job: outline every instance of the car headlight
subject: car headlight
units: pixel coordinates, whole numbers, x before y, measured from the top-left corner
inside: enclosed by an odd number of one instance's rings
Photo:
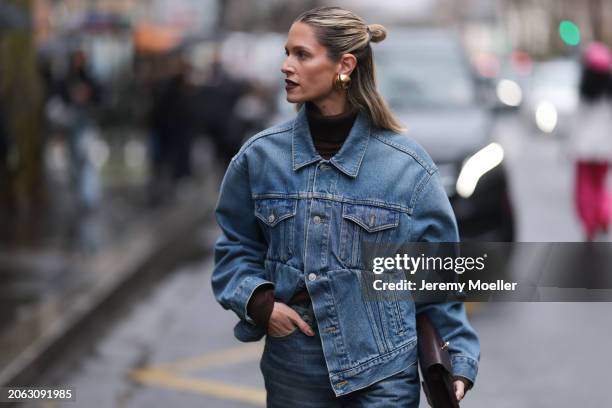
[[[536,123],[539,129],[545,133],[549,133],[553,132],[557,125],[558,121],[558,113],[556,107],[552,103],[545,101],[538,103],[535,114]]]
[[[517,107],[522,104],[523,96],[522,90],[517,82],[508,79],[504,79],[499,81],[497,85],[496,91],[498,99],[504,104],[511,107]]]
[[[501,163],[504,157],[504,151],[501,145],[497,143],[491,143],[483,148],[467,159],[463,165],[456,183],[456,189],[458,194],[464,198],[469,198],[475,191],[477,184],[481,177]]]

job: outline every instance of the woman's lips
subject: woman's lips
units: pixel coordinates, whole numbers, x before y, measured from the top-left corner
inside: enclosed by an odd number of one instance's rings
[[[295,82],[287,79],[285,81],[286,85],[286,87],[285,85],[286,90],[292,89],[300,85]]]

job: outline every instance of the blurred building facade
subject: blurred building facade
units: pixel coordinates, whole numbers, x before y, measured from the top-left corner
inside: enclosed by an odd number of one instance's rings
[[[565,0],[506,0],[500,3],[506,31],[514,47],[524,50],[535,56],[544,57],[557,53],[567,52],[567,47],[560,38],[558,28],[561,21],[570,20],[578,25],[582,42],[601,41],[612,44],[612,2],[605,0],[583,0],[579,1]]]
[[[68,53],[75,49],[84,49],[88,55],[93,76],[105,83],[106,91],[101,106],[111,107],[117,121],[139,125],[134,119],[143,105],[134,102],[134,84],[143,79],[146,68],[139,72],[136,60],[141,55],[171,53],[188,43],[211,42],[201,47],[188,46],[192,65],[208,65],[219,43],[230,73],[236,75],[251,75],[246,79],[270,83],[277,82],[277,58],[282,59],[282,44],[287,29],[295,17],[304,10],[321,5],[340,5],[360,13],[369,23],[450,26],[460,29],[471,52],[508,53],[518,50],[536,58],[570,54],[579,48],[569,46],[560,39],[558,26],[561,20],[572,20],[579,28],[582,41],[599,40],[612,44],[612,2],[608,0],[417,0],[410,1],[391,0],[380,3],[364,0],[339,0],[334,2],[322,0],[4,0],[0,5],[0,116],[4,118],[2,125],[3,175],[0,185],[0,203],[10,197],[24,203],[39,190],[44,126],[45,83],[36,66],[41,55],[48,59],[50,71],[62,68]],[[241,60],[257,61],[246,70]]]

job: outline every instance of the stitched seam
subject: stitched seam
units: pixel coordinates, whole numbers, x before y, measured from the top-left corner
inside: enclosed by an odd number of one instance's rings
[[[361,155],[358,161],[352,169],[350,169],[340,162],[336,160],[332,160],[344,173],[352,177],[356,177],[366,152],[370,137],[370,130],[369,128],[367,137],[365,142],[365,146],[363,147]]]
[[[296,122],[295,120],[291,128],[292,130],[292,168],[295,172],[296,169],[295,160],[296,153],[295,148],[295,139],[296,141],[295,132]]]
[[[434,173],[430,173],[426,176],[421,179],[415,188],[415,190],[412,197],[410,206],[414,212],[416,210],[416,206],[420,198],[421,193],[429,182],[435,173],[434,171]]]
[[[248,174],[248,169],[246,165],[246,163],[244,163],[242,159],[242,155],[235,155],[230,162],[230,167],[233,163],[234,164],[238,167],[238,170],[244,172]]]
[[[261,220],[267,225],[271,227],[275,227],[277,224],[286,219],[294,216],[297,214],[294,212],[292,213],[288,213],[281,216],[278,216],[273,223],[270,223],[264,215],[259,213],[255,213],[255,216]]]
[[[414,151],[406,147],[387,139],[383,136],[379,135],[375,135],[373,136],[383,143],[395,148],[400,151],[409,155],[415,159],[428,173],[432,174],[436,169],[434,166],[430,166]]]
[[[296,171],[301,168],[315,162],[319,161],[322,158],[318,155],[304,162],[297,164],[295,162],[296,152],[295,147],[296,135],[297,117],[293,122],[291,127],[292,133],[292,170]]]
[[[256,289],[261,286],[265,284],[272,284],[274,289],[276,285],[274,282],[267,281],[264,276],[263,278],[256,276],[247,276],[241,283],[236,291],[237,293],[239,289],[243,289],[247,282],[250,282],[251,280],[260,279],[265,282],[261,282],[253,288],[250,292],[249,296],[247,296],[246,301],[244,307],[244,311],[245,321],[248,314],[248,304]]]
[[[400,354],[404,350],[415,346],[417,341],[416,335],[407,342],[407,343],[388,352],[377,356],[363,362],[353,367],[336,372],[333,373],[333,377],[339,376],[346,372],[358,369],[366,365],[373,363],[375,363],[370,366],[373,367],[376,365],[376,361],[383,361],[395,354]]]
[[[414,360],[414,361],[404,368],[402,368],[396,372],[390,374],[390,377],[398,374],[411,367],[418,364],[418,360]],[[370,382],[360,387],[356,387],[356,388],[350,390],[349,392],[354,392],[360,390],[361,390],[370,386],[374,383]],[[336,394],[336,396],[341,396],[337,394]],[[334,388],[334,392],[336,393],[335,390]],[[344,395],[346,394],[341,394]]]
[[[251,198],[255,200],[257,199],[274,198],[310,199],[315,198],[317,199],[333,201],[341,203],[346,203],[360,205],[371,205],[380,208],[398,211],[410,214],[412,213],[412,208],[397,204],[391,204],[369,199],[354,199],[343,197],[339,195],[313,192],[302,192],[297,194],[275,193],[266,193],[262,194],[256,193],[252,193]]]
[[[366,151],[368,146],[371,134],[371,126],[368,126],[368,134],[366,140],[365,145],[362,151],[362,154],[355,168],[355,173],[357,173],[357,172],[360,167],[363,160],[365,156]]]
[[[264,137],[273,135],[288,131],[292,128],[293,124],[288,124],[284,125],[282,124],[277,127],[273,127],[269,129],[265,130],[254,136],[250,139],[243,145],[238,153],[234,158],[235,159],[244,155],[246,151],[250,148],[251,145],[260,139]]]
[[[457,355],[457,354],[452,357],[451,356],[451,361],[455,361],[455,360],[463,362],[465,362],[471,365],[478,366],[478,361],[468,356],[464,355]]]
[[[369,232],[376,232],[387,229],[391,227],[397,227],[399,223],[398,219],[394,222],[381,225],[375,227],[371,227],[363,223],[358,217],[351,215],[343,215],[343,218],[350,220],[356,223]]]
[[[254,211],[255,215],[267,224],[272,226],[285,219],[289,217],[294,216],[297,214],[297,201],[294,200],[296,199],[291,199],[295,202],[292,203],[291,211],[282,215],[278,217],[274,223],[268,223],[264,213],[260,211],[256,207]],[[254,198],[253,198],[251,199],[258,200]]]

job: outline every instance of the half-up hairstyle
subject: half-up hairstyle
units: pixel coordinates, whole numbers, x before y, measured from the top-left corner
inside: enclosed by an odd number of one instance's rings
[[[376,89],[375,71],[371,43],[377,43],[383,41],[387,34],[385,27],[378,24],[367,25],[362,18],[347,10],[337,7],[318,7],[303,13],[294,21],[311,25],[320,44],[326,48],[330,59],[335,62],[339,61],[343,54],[350,53],[356,57],[357,64],[351,75],[351,82],[347,92],[348,101],[349,105],[366,113],[374,126],[399,133],[406,130],[394,116],[386,102]],[[298,108],[303,104],[299,103]]]

